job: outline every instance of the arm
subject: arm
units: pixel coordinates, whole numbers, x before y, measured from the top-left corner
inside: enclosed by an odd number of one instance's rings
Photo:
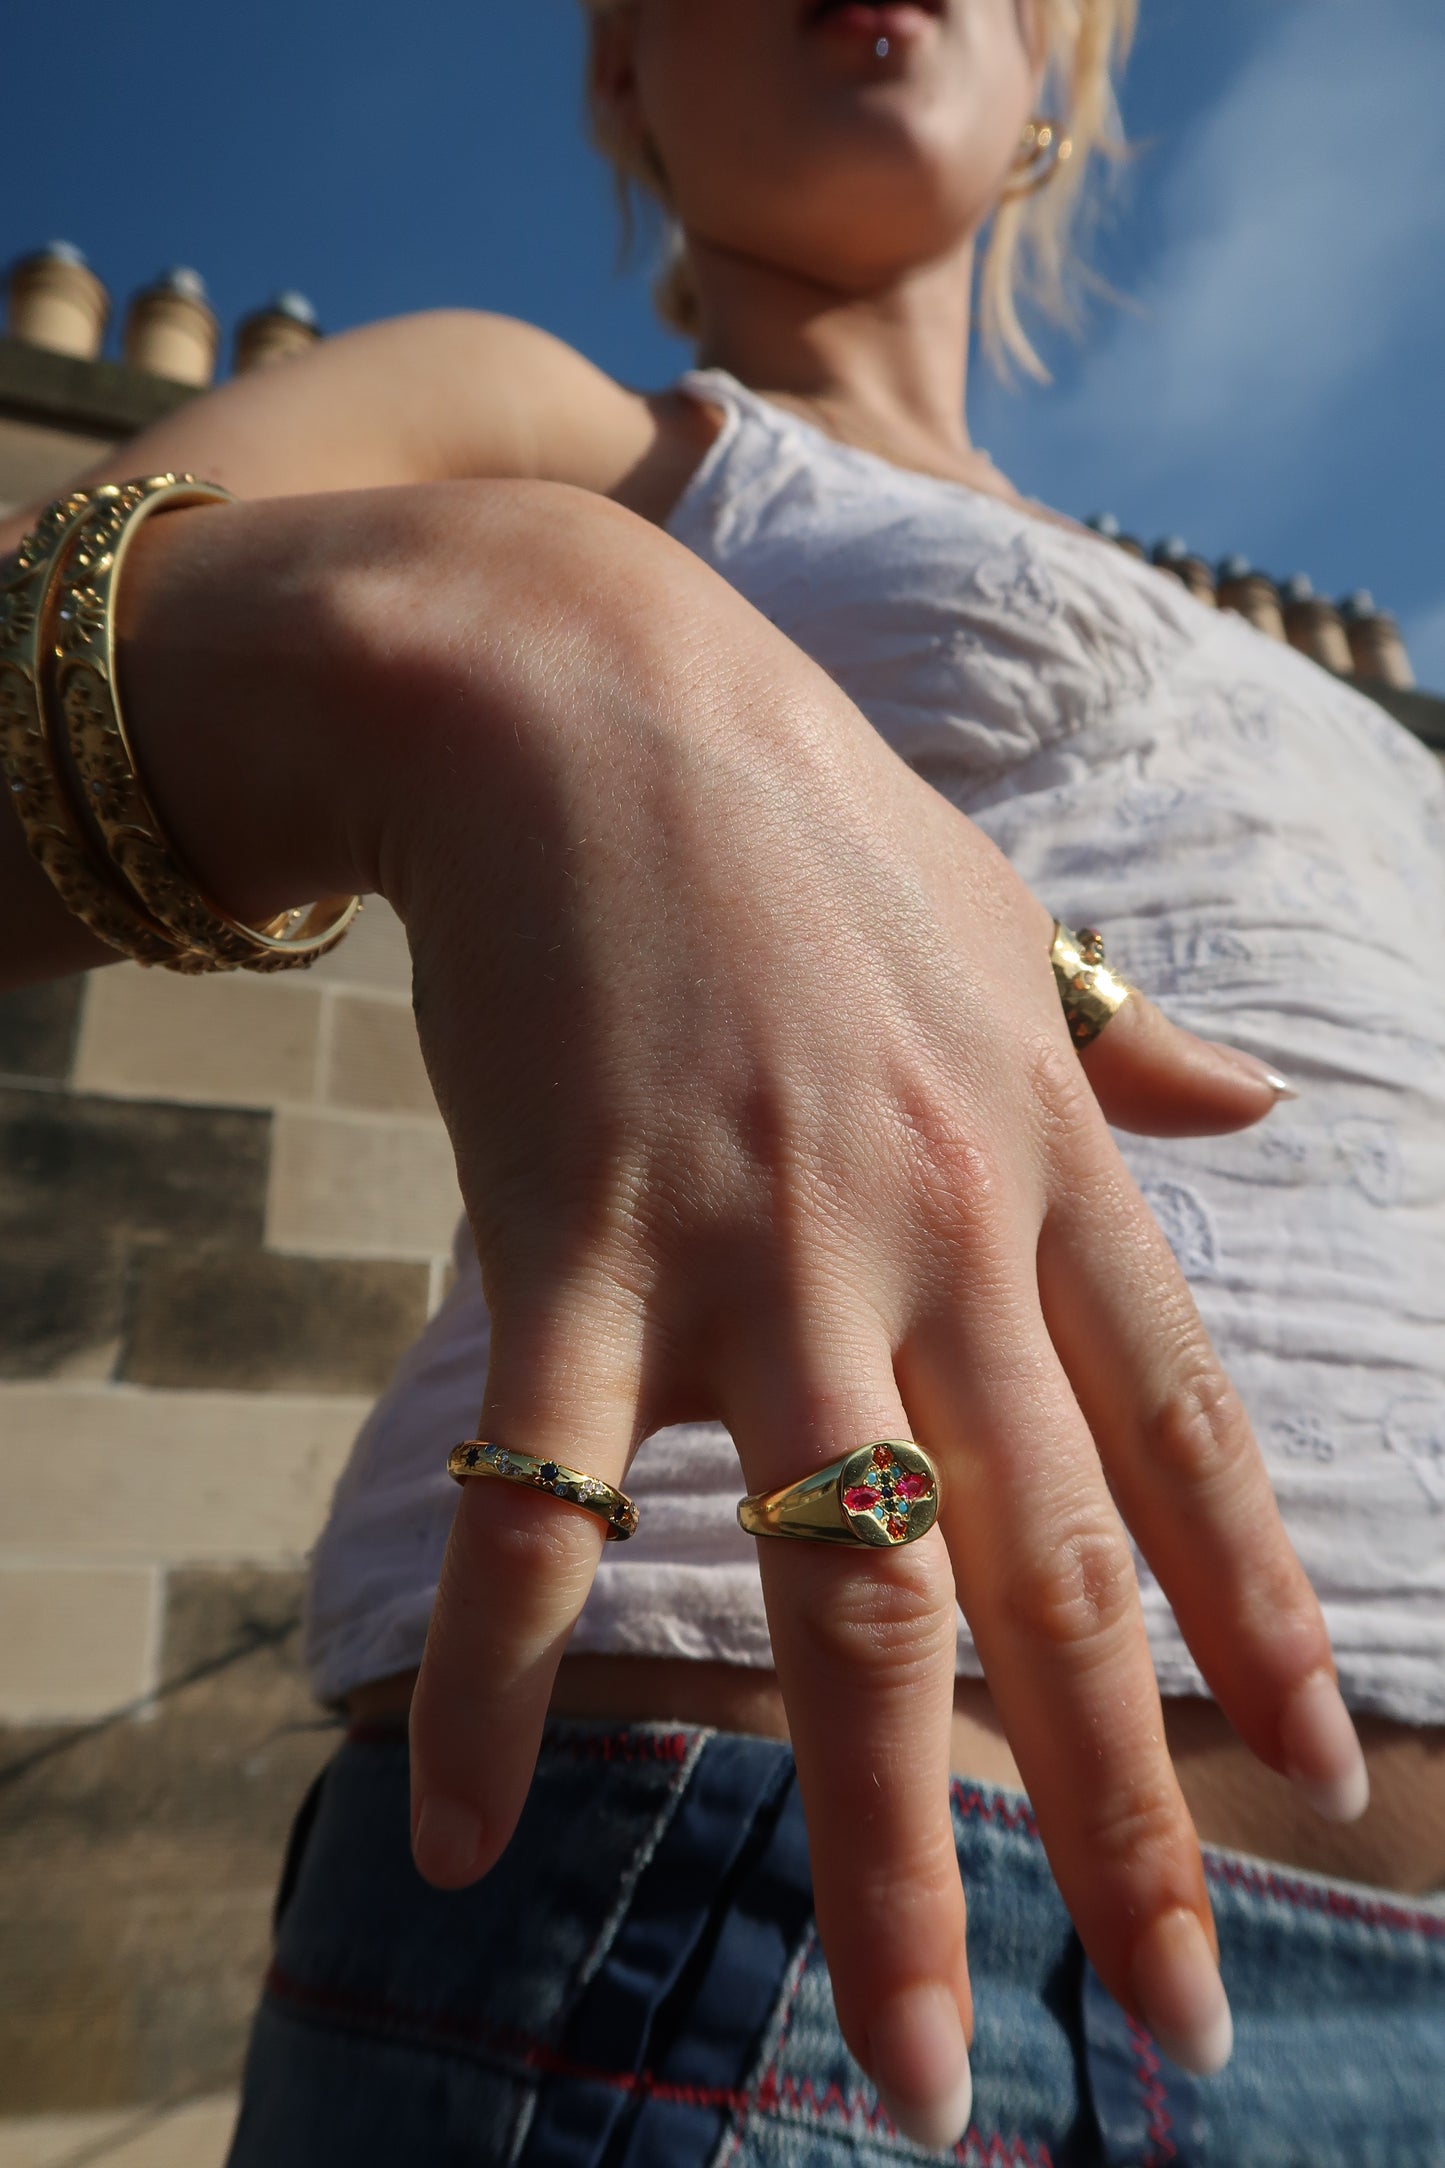
[[[74,478],[80,484],[169,470],[195,472],[246,499],[455,479],[491,477],[563,482],[616,500],[649,519],[665,511],[707,442],[708,426],[691,401],[667,393],[651,400],[627,390],[562,342],[528,324],[478,311],[444,310],[384,321],[327,339],[304,356],[230,380],[129,440]],[[13,549],[41,507],[0,520],[0,558]]]
[[[244,501],[374,489],[472,477],[561,482],[615,500],[646,517],[662,517],[703,450],[710,427],[693,402],[666,394],[652,401],[624,389],[562,342],[524,323],[479,312],[450,309],[391,320],[328,339],[303,357],[232,380],[119,446],[73,479],[81,485],[147,473],[188,471],[221,483]],[[20,846],[14,822],[0,823],[0,985],[104,965],[117,957],[70,917]],[[266,665],[281,674],[269,708],[297,724],[285,739],[298,759],[318,711],[315,657],[308,614],[323,605],[308,587],[275,622]],[[246,655],[231,654],[208,699],[207,748],[216,744],[215,692],[244,688]],[[38,504],[0,521],[0,559],[13,550],[42,508]],[[334,507],[337,534],[347,535],[368,513],[355,497]],[[156,544],[148,531],[137,547],[121,602],[129,616],[137,570]],[[191,525],[199,550],[215,529]],[[207,636],[225,638],[225,629],[208,620]]]

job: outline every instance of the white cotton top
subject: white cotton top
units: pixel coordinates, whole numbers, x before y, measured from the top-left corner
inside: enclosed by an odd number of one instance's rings
[[[1092,534],[851,449],[710,369],[682,380],[726,417],[668,526],[830,673],[904,760],[981,826],[1061,919],[1105,928],[1111,960],[1186,1026],[1276,1062],[1301,1092],[1245,1134],[1185,1141],[1117,1137],[1251,1414],[1289,1532],[1323,1605],[1348,1704],[1420,1723],[1445,1720],[1445,782],[1432,756],[1378,707],[1312,662]],[[360,1434],[312,1562],[308,1631],[310,1676],[322,1700],[418,1662],[457,1492],[443,1466],[450,1445],[473,1433],[483,1394],[489,1331],[474,1254],[462,1230],[453,1287]],[[734,1521],[742,1477],[723,1428],[690,1423],[659,1432],[640,1449],[627,1482],[641,1515],[635,1539],[606,1546],[573,1648],[768,1665],[769,1645],[753,1544]],[[1162,1690],[1206,1693],[1158,1584],[1140,1563],[1144,1615]],[[958,1670],[982,1670],[961,1619]]]

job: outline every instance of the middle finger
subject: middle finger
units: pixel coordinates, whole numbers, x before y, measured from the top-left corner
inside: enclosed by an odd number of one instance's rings
[[[936,1528],[916,1542],[890,1550],[763,1536],[756,1543],[772,1644],[808,1828],[816,1911],[842,2033],[907,2134],[933,2149],[953,2145],[966,2125],[972,2097],[964,2029],[971,2030],[963,1900],[950,1810],[948,1754],[957,1610],[947,1553]],[[909,1436],[886,1339],[876,1319],[858,1320],[853,1330],[836,1317],[754,1336],[727,1373],[725,1413],[751,1490],[764,1491],[798,1480],[864,1444]]]

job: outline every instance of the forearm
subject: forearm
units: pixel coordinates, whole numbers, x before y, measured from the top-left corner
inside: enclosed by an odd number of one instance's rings
[[[232,379],[102,455],[72,480],[82,485],[168,471],[196,473],[247,500],[478,478],[562,481],[604,495],[624,495],[626,479],[647,462],[657,434],[649,408],[564,344],[527,324],[477,311],[436,310],[368,325],[326,340],[301,357]],[[14,548],[41,508],[37,504],[0,520],[0,558]]]
[[[408,865],[442,831],[464,823],[477,902],[506,851],[529,788],[530,741],[550,734],[546,759],[570,761],[556,746],[576,707],[560,719],[549,689],[559,665],[600,692],[595,664],[576,665],[578,645],[592,640],[625,673],[629,654],[647,655],[649,668],[677,666],[681,642],[658,638],[668,570],[716,584],[672,543],[600,499],[554,485],[500,482],[447,484],[170,511],[143,523],[125,564],[117,602],[117,685],[143,779],[172,845],[203,888],[234,915],[254,921],[324,894],[379,890],[403,905]],[[70,916],[26,851],[18,820],[0,821],[0,983],[14,985],[115,959]]]

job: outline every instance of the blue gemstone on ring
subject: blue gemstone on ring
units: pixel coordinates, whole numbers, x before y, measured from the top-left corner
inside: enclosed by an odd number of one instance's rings
[[[546,1482],[556,1482],[560,1473],[558,1464],[548,1461],[541,1463],[539,1470],[540,1477]]]

